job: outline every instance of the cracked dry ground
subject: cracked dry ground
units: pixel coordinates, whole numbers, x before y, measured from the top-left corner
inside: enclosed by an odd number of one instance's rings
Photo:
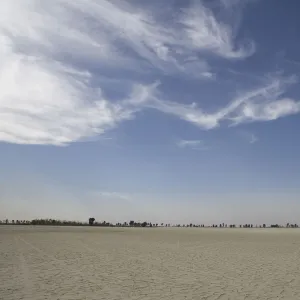
[[[209,300],[260,299],[300,299],[300,229],[251,229],[149,228],[111,228],[65,227],[0,226],[0,299],[10,300],[15,299],[29,300],[52,299],[95,299],[116,300],[137,299],[141,300],[160,299],[205,299]]]

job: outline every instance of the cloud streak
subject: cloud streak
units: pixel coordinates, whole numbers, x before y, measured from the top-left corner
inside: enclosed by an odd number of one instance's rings
[[[184,30],[191,44],[191,46],[200,51],[209,51],[224,58],[233,59],[241,59],[252,55],[255,51],[255,44],[251,41],[249,41],[240,45],[234,45],[235,34],[233,28],[226,24],[217,21],[211,10],[208,9],[199,2],[192,6],[185,10],[185,14],[182,19],[182,23],[184,26]],[[227,3],[226,6],[229,7],[234,4]]]
[[[290,80],[275,79],[269,84],[232,100],[229,104],[213,113],[206,112],[194,103],[189,105],[173,101],[159,92],[159,83],[148,84],[155,78],[167,75],[212,79],[211,65],[213,56],[228,60],[244,59],[255,52],[254,42],[237,42],[235,27],[220,21],[209,8],[198,2],[180,11],[178,19],[169,14],[162,16],[154,6],[146,10],[142,6],[137,8],[126,1],[101,1],[89,0],[85,1],[55,0],[49,2],[33,0],[3,0],[0,4],[0,41],[2,46],[0,50],[0,141],[21,144],[65,145],[97,136],[117,126],[122,122],[133,119],[140,110],[153,109],[191,123],[205,130],[216,128],[224,121],[235,125],[246,122],[274,120],[287,115],[298,113],[300,109],[299,102],[282,96]],[[110,95],[107,88],[108,80],[119,94],[115,98]]]
[[[250,141],[249,142],[250,144],[254,144],[255,143],[259,141],[257,140],[259,140],[257,136],[253,134],[251,134]]]
[[[122,121],[132,119],[134,111],[120,103],[112,103],[103,95],[101,89],[89,87],[88,83],[90,79],[89,74],[79,72],[61,65],[51,65],[46,61],[37,62],[22,56],[17,56],[7,60],[2,66],[0,80],[4,87],[0,93],[0,111],[1,121],[0,140],[14,143],[63,145],[90,136],[101,134],[117,125]],[[145,98],[146,86],[140,95],[138,91],[133,95],[139,99]]]
[[[293,76],[288,78],[275,77],[271,78],[268,83],[261,87],[245,92],[231,101],[227,105],[212,113],[205,113],[195,102],[189,105],[160,99],[154,97],[148,102],[142,103],[146,107],[155,109],[164,113],[174,115],[199,127],[207,130],[219,127],[222,122],[227,123],[231,126],[237,125],[242,123],[258,121],[271,121],[289,115],[300,113],[300,102],[283,96],[288,86],[297,82],[297,78]]]
[[[96,198],[107,200],[121,200],[130,202],[133,199],[128,195],[123,193],[106,191],[93,191],[88,193],[88,196],[92,196],[93,198],[97,197]]]
[[[177,146],[180,148],[188,148],[194,150],[207,150],[208,148],[204,143],[202,140],[180,140],[177,142]]]
[[[250,144],[253,144],[258,142],[259,140],[258,136],[254,133],[246,130],[239,130],[236,132],[239,137],[246,142]]]
[[[68,0],[53,0],[51,4],[33,0],[17,1],[3,0],[1,4],[2,15],[0,21],[1,36],[9,39],[14,52],[19,52],[32,56],[45,57],[81,67],[88,66],[92,69],[96,61],[97,67],[115,68],[128,70],[132,69],[142,71],[141,66],[165,72],[194,71],[207,71],[208,66],[204,55],[201,60],[195,60],[199,51],[212,51],[221,57],[230,58],[244,57],[252,54],[252,50],[243,45],[239,48],[234,45],[235,37],[230,27],[217,21],[212,12],[200,3],[193,5],[181,13],[179,23],[170,15],[164,15],[168,22],[163,21],[157,17],[157,9],[146,10],[141,7],[137,8],[126,1],[110,1],[104,0],[100,2],[92,0],[81,2],[76,2]]]

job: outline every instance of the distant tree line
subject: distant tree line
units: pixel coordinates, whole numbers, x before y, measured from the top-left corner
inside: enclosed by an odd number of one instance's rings
[[[7,219],[3,221],[0,220],[0,224],[15,225],[43,225],[62,226],[81,226],[88,225],[87,223],[76,221],[72,221],[53,219],[34,219],[30,221],[28,220],[9,220]]]
[[[98,222],[92,217],[88,219],[88,222],[72,221],[53,219],[34,219],[30,221],[28,220],[0,220],[0,225],[41,225],[64,226],[92,226],[115,227],[179,227],[210,228],[296,228],[300,227],[296,224],[288,223],[285,226],[277,224],[272,224],[268,226],[265,224],[260,225],[246,224],[241,225],[229,224],[222,223],[218,225],[216,224],[209,225],[199,224],[192,224],[194,223],[186,224],[180,224],[160,223],[154,223],[145,221],[143,222],[131,220],[128,222],[124,222],[122,223],[118,222],[114,224],[106,221]]]

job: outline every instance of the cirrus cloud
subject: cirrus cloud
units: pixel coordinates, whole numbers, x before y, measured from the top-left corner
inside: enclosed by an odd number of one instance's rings
[[[193,150],[207,150],[208,148],[204,143],[202,140],[186,140],[182,139],[177,142],[177,146],[180,148],[189,148]]]
[[[145,109],[154,109],[191,123],[203,129],[214,129],[226,120],[235,124],[252,121],[267,121],[299,112],[299,102],[282,96],[290,79],[274,78],[269,84],[239,96],[213,113],[206,112],[194,103],[189,105],[173,101],[159,91],[159,82],[152,79],[167,76],[182,76],[197,79],[213,80],[211,55],[227,60],[245,59],[255,52],[254,42],[237,41],[235,27],[220,21],[213,12],[200,1],[180,11],[178,20],[171,14],[160,15],[155,7],[145,9],[141,4],[138,8],[126,1],[100,1],[90,0],[84,1],[54,0],[50,2],[31,0],[2,0],[0,4],[0,41],[2,46],[0,50],[0,141],[21,144],[40,144],[63,145],[100,135],[124,121],[133,119],[138,112]],[[107,87],[107,82],[111,82],[112,89],[119,92],[118,97],[111,97]]]

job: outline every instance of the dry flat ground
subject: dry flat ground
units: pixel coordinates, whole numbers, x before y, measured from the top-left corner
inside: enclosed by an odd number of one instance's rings
[[[103,299],[107,300],[122,299],[156,300],[167,299],[205,299],[209,300],[240,299],[289,299],[300,300],[300,229],[253,229],[149,228],[112,228],[25,226],[0,226],[0,299],[8,300],[15,299],[34,300],[51,299]]]

